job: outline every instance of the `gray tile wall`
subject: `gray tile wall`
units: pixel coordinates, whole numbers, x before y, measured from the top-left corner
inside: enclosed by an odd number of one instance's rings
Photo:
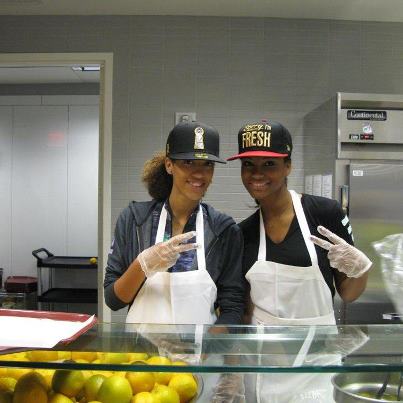
[[[293,170],[289,183],[290,189],[303,190],[303,119],[306,114],[333,96],[336,91],[357,92],[403,93],[403,23],[391,23],[257,18],[123,16],[30,16],[0,16],[0,52],[114,52],[112,191],[112,216],[114,223],[119,212],[131,199],[142,200],[149,198],[140,181],[141,168],[145,159],[158,149],[163,149],[166,136],[173,124],[175,111],[196,111],[198,119],[217,127],[222,135],[222,156],[228,156],[236,151],[236,131],[246,121],[252,119],[271,118],[283,122],[294,136]],[[239,220],[249,214],[252,201],[245,192],[239,179],[239,161],[217,167],[214,180],[206,200]]]

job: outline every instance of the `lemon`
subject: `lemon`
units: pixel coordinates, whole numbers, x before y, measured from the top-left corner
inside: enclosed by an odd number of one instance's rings
[[[69,397],[74,397],[80,392],[84,385],[85,379],[81,371],[77,370],[63,370],[59,369],[55,371],[52,381],[52,389],[56,392],[61,393]]]
[[[105,403],[129,403],[132,397],[132,392],[131,387],[129,381],[125,378],[116,375],[112,375],[111,377],[105,379],[100,388],[96,397],[100,402]]]
[[[180,398],[176,390],[165,385],[155,384],[155,385],[151,393],[157,398],[159,403],[180,403]]]
[[[130,362],[135,361],[144,361],[148,359],[149,357],[150,356],[146,353],[129,353],[129,360]]]
[[[62,394],[58,393],[55,393],[50,397],[49,402],[50,403],[73,403],[73,400]]]
[[[98,374],[94,374],[84,382],[84,394],[85,398],[89,401],[95,399],[100,388],[102,384],[106,378],[104,375]]]
[[[112,364],[118,364],[126,362],[130,362],[128,353],[116,352],[107,352],[102,354],[100,360],[105,363]]]
[[[71,358],[71,352],[69,351],[58,351],[58,355],[59,359],[64,360],[70,360]]]
[[[169,372],[154,372],[155,380],[155,382],[159,384],[168,385],[169,382],[173,375],[173,373]],[[166,357],[160,356],[151,356],[147,361],[148,364],[153,365],[164,365],[168,366],[172,364],[171,360]]]
[[[95,257],[91,257],[90,259],[90,263],[93,264],[97,264],[97,258]]]
[[[176,390],[180,398],[180,403],[185,403],[192,399],[197,393],[197,388],[198,386],[196,381],[192,374],[186,373],[181,373],[173,376],[169,382],[168,386]]]
[[[9,377],[1,377],[0,380],[0,391],[3,392],[13,392],[15,388],[16,382],[17,382],[15,378]]]
[[[17,380],[21,378],[24,375],[31,372],[32,370],[33,369],[25,368],[8,368],[7,371],[7,376],[11,377]]]
[[[77,351],[72,351],[71,354],[71,359],[76,360],[81,359],[86,361],[87,362],[91,362],[97,359],[97,352],[93,352]]]
[[[13,396],[12,392],[4,392],[0,391],[0,403],[12,403]]]
[[[46,381],[46,383],[49,390],[51,387],[53,377],[55,370],[53,369],[37,369],[36,371],[42,375]]]
[[[173,360],[172,365],[181,366],[187,366],[188,364],[184,361],[174,361]]]
[[[147,358],[147,363],[151,365],[171,365],[172,363],[170,359],[166,357],[162,356],[153,356],[148,359]]]
[[[58,353],[57,351],[49,350],[34,350],[26,352],[26,356],[30,361],[39,362],[45,362],[54,361],[58,360]]]
[[[27,373],[20,377],[15,386],[13,398],[13,403],[48,403],[47,389],[46,382],[42,375],[36,372],[32,371]]]
[[[132,397],[131,402],[132,403],[156,403],[158,402],[153,394],[149,392],[141,392]]]
[[[126,377],[130,383],[134,395],[141,392],[148,392],[152,390],[154,386],[155,382],[155,378],[154,373],[150,372],[127,372]]]

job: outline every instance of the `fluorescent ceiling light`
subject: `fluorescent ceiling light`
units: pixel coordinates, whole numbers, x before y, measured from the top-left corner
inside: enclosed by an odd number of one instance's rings
[[[96,71],[100,71],[100,66],[73,66],[72,69],[74,71],[86,72],[89,71],[91,72]]]

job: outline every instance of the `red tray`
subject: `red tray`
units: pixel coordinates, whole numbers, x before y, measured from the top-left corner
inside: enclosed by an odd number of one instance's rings
[[[0,309],[0,316],[9,316],[20,317],[35,318],[57,320],[67,321],[74,322],[85,322],[93,315],[74,313],[61,312],[47,311],[40,311],[8,309]],[[83,328],[69,338],[61,340],[59,343],[68,344],[73,341],[86,332],[91,328],[97,323],[97,318],[94,316],[91,322],[90,322]]]

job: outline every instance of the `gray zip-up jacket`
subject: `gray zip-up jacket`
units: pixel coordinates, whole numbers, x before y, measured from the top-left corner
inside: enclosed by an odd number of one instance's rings
[[[215,307],[219,309],[219,316],[215,324],[241,324],[244,307],[246,281],[242,273],[243,240],[241,231],[232,218],[216,210],[207,204],[203,203],[204,221],[206,268],[217,288],[217,298]],[[123,210],[119,217],[116,225],[113,243],[108,258],[104,283],[105,302],[113,310],[118,310],[128,305],[117,297],[114,291],[114,282],[124,273],[140,252],[151,246],[152,220],[153,211],[161,211],[163,203],[153,200],[148,202],[131,202],[128,207]],[[136,303],[135,298],[132,303]]]

